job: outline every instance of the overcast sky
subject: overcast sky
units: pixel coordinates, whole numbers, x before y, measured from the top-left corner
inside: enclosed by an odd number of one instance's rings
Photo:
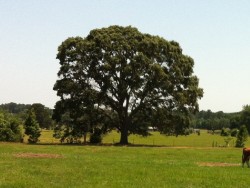
[[[39,102],[52,109],[58,99],[53,88],[59,68],[58,60],[56,60],[57,48],[67,37],[78,36],[85,37],[91,29],[106,27],[111,25],[132,26],[137,27],[141,32],[161,36],[168,40],[174,40],[180,43],[184,54],[191,56],[195,62],[194,73],[200,79],[200,87],[204,89],[204,96],[199,102],[201,110],[206,110],[230,112],[236,112],[242,110],[242,106],[250,103],[250,0],[211,0],[207,1],[195,0],[88,0],[0,0],[0,104],[12,102],[30,104]]]

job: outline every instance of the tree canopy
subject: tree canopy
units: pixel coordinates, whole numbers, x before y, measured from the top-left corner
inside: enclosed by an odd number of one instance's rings
[[[54,117],[56,120],[60,121],[63,114],[68,113],[72,124],[71,126],[72,130],[76,129],[80,127],[83,132],[89,131],[95,125],[104,126],[106,121],[107,123],[121,132],[120,144],[128,144],[128,134],[133,133],[140,134],[144,134],[150,124],[154,116],[161,114],[161,121],[156,122],[155,127],[159,126],[170,127],[169,129],[163,129],[179,134],[181,129],[188,124],[187,118],[188,114],[198,110],[198,104],[197,100],[203,96],[203,91],[198,85],[198,79],[193,73],[194,62],[192,58],[183,54],[180,45],[174,41],[168,41],[161,37],[148,34],[143,34],[133,27],[109,26],[111,27],[91,30],[86,38],[78,37],[71,37],[67,39],[59,46],[57,57],[60,63],[59,77],[54,86],[60,99],[55,106]]]

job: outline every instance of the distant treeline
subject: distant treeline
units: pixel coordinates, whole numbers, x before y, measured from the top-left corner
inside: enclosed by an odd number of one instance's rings
[[[224,128],[234,129],[238,129],[243,125],[247,126],[246,127],[250,133],[250,105],[245,105],[247,106],[244,106],[242,111],[233,113],[225,113],[221,111],[217,112],[213,112],[210,110],[205,111],[201,111],[196,114],[192,117],[192,121],[191,126],[192,127],[200,129],[215,130],[221,130]]]
[[[11,114],[14,117],[21,123],[24,121],[27,116],[27,113],[29,109],[33,108],[33,109],[35,113],[36,119],[39,124],[40,128],[52,129],[53,127],[53,123],[52,116],[53,110],[46,107],[42,104],[38,103],[30,104],[19,104],[11,102],[12,103],[1,104],[0,106],[0,110],[3,114],[3,112]]]
[[[30,110],[31,105],[29,104],[19,104],[11,102],[11,103],[2,104],[0,105],[0,109],[1,109],[12,114],[16,114],[14,115],[20,114],[26,112],[29,108]]]

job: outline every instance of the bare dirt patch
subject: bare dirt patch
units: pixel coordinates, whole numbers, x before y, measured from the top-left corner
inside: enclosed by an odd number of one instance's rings
[[[51,154],[35,153],[17,153],[19,154],[14,154],[14,157],[21,158],[63,158],[63,156],[58,154]]]
[[[240,164],[234,163],[227,163],[213,162],[198,162],[197,165],[199,166],[214,167],[219,167],[234,166],[240,166]]]

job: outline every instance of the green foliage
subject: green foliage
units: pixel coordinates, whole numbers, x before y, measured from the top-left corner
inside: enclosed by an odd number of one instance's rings
[[[162,108],[157,108],[154,112],[152,117],[148,116],[151,120],[150,122],[163,134],[165,134],[169,136],[172,135],[178,136],[179,135],[186,135],[187,132],[186,132],[189,127],[190,123],[190,114],[187,112],[185,113],[174,110],[170,112],[169,113],[168,109]]]
[[[33,109],[30,109],[28,113],[27,117],[24,124],[25,126],[25,134],[29,136],[28,141],[30,143],[37,143],[39,140],[39,136],[40,138],[41,133],[39,125],[36,120],[35,114]]]
[[[231,131],[231,135],[232,137],[236,137],[239,131],[238,129],[232,129]]]
[[[51,110],[43,105],[39,103],[35,103],[31,105],[31,108],[33,108],[36,118],[37,122],[38,122],[40,127],[42,128],[51,129],[53,126],[53,122],[51,117],[52,115],[52,110]]]
[[[22,132],[20,127],[20,123],[17,119],[6,112],[2,111],[0,111],[0,141],[15,142],[21,142],[22,140]]]
[[[245,105],[243,108],[242,112],[241,113],[241,117],[240,115],[241,119],[241,123],[246,126],[246,127],[249,133],[250,131],[250,105]]]
[[[217,112],[213,112],[210,110],[206,110],[208,111],[201,111],[197,113],[196,114],[196,115],[191,118],[193,118],[192,122],[192,126],[196,128],[202,129],[215,130],[220,130],[223,128],[230,128],[231,126],[230,118],[231,119],[233,115],[233,114],[228,113],[224,113],[221,111]]]
[[[28,110],[29,109],[31,105],[21,104],[17,104],[12,102],[10,103],[2,104],[0,105],[0,109],[4,109],[3,110],[12,114],[19,114],[23,112]]]
[[[236,145],[234,146],[239,147],[244,147],[246,140],[247,142],[248,136],[248,131],[245,125],[243,125],[242,127],[241,125],[239,132],[237,136]]]
[[[102,125],[103,116],[108,119],[109,123],[121,132],[120,144],[128,144],[128,134],[146,134],[147,128],[151,122],[142,121],[144,122],[136,121],[143,115],[146,120],[146,115],[153,116],[153,111],[160,107],[167,111],[169,116],[164,119],[171,117],[176,118],[178,114],[182,115],[178,119],[179,124],[170,124],[177,127],[164,130],[176,131],[177,135],[185,129],[187,125],[183,117],[198,110],[198,104],[197,100],[203,96],[203,91],[198,86],[198,79],[193,73],[193,68],[194,62],[192,58],[183,54],[181,48],[177,42],[173,41],[168,41],[160,37],[141,33],[135,28],[131,27],[111,26],[106,28],[92,30],[86,38],[76,37],[71,37],[66,40],[59,46],[58,51],[57,58],[60,62],[61,67],[58,73],[59,78],[56,82],[54,87],[60,99],[55,108],[54,114],[54,118],[60,121],[60,116],[68,112],[73,123],[73,129],[81,130],[83,135],[93,129],[97,123]],[[95,118],[98,117],[100,113],[102,118]],[[112,111],[111,115],[108,111]],[[174,111],[174,115],[170,114]]]
[[[239,129],[242,124],[241,117],[241,113],[240,112],[238,113],[233,114],[230,118],[230,128],[233,129]]]
[[[79,105],[74,106],[74,108],[69,107],[66,111],[65,108],[60,106],[62,102],[57,102],[55,111],[54,112],[53,116],[58,122],[57,126],[55,126],[54,131],[54,137],[57,138],[61,138],[62,143],[63,142],[74,143],[79,143],[82,137],[85,137],[86,134],[91,133],[92,133],[94,129],[100,128],[103,134],[108,131],[109,131],[107,127],[112,127],[115,121],[115,119],[116,115],[110,111],[104,111],[100,109],[95,108],[89,109],[81,109]],[[64,108],[64,113],[57,116],[63,108]],[[110,117],[114,117],[112,121],[110,121]],[[73,108],[74,110],[78,109],[77,111],[73,111]],[[86,143],[86,140],[84,140],[84,143]]]
[[[29,104],[18,104],[11,102],[12,103],[2,104],[0,105],[0,109],[2,109],[8,113],[9,113],[16,117],[15,118],[20,120],[21,121],[25,121],[27,114],[30,108],[33,108],[35,113],[37,122],[38,122],[40,127],[43,128],[49,129],[53,128],[54,125],[52,119],[52,110],[39,103],[35,103],[31,105]]]
[[[227,129],[223,127],[221,131],[221,136],[229,136],[230,134],[230,129]]]
[[[250,106],[246,104],[243,108],[241,112],[231,113],[223,113],[222,111],[218,112],[213,112],[210,110],[197,112],[195,116],[192,116],[192,122],[191,126],[196,128],[212,130],[213,131],[222,129],[222,135],[227,136],[229,132],[234,138],[237,134],[237,130],[239,130],[241,125],[245,125],[248,130],[249,133],[250,129]],[[232,129],[230,130],[232,131],[223,132],[228,128]]]

